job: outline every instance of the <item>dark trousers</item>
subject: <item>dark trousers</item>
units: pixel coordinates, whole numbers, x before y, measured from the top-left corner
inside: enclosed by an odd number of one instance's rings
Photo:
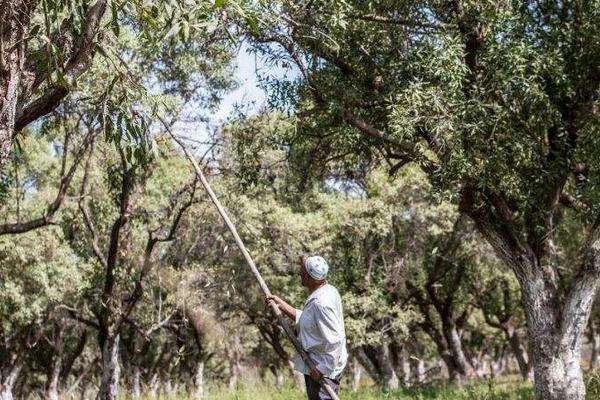
[[[305,379],[306,389],[308,400],[331,400],[332,398],[327,392],[324,386],[319,382],[315,380],[309,375],[304,375]],[[336,379],[324,378],[329,385],[335,392],[337,394],[339,390],[340,380],[339,382],[340,377],[339,375]]]

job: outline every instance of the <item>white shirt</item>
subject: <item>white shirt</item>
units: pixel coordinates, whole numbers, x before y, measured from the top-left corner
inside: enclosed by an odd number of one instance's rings
[[[296,310],[296,324],[298,331],[298,338],[301,345],[308,353],[310,358],[315,362],[317,369],[327,377],[336,378],[343,370],[346,365],[348,356],[346,346],[346,340],[341,299],[337,289],[330,284],[326,284],[315,290],[307,299],[302,310]],[[304,374],[309,374],[309,368],[297,354],[294,360],[295,369]]]

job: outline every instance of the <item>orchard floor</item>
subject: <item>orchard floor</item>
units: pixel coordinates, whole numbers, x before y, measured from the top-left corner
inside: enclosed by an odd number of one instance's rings
[[[430,386],[417,389],[405,389],[384,393],[378,390],[366,388],[355,392],[348,390],[343,390],[340,396],[341,400],[382,400],[386,399],[403,400],[426,400],[430,399],[443,400],[529,400],[533,398],[532,391],[530,384],[511,379],[499,382],[482,382],[462,388],[447,386]],[[212,400],[305,400],[306,398],[303,392],[295,388],[286,388],[278,390],[271,386],[258,384],[245,388],[241,388],[236,391],[214,391],[207,399]],[[590,400],[600,400],[600,372],[587,377],[588,394],[586,398]],[[180,400],[188,400],[184,398]]]
[[[362,389],[355,392],[351,391],[341,391],[340,400],[381,400],[386,399],[409,400],[423,400],[428,399],[451,400],[523,400],[532,398],[531,389],[527,387],[503,388],[497,388],[491,389],[484,386],[475,386],[463,389],[441,388],[427,388],[419,390],[401,390],[384,393],[378,390]],[[254,389],[242,389],[235,392],[226,392],[214,393],[207,399],[214,400],[306,400],[305,394],[297,389],[284,389],[280,391],[264,388],[256,388]]]

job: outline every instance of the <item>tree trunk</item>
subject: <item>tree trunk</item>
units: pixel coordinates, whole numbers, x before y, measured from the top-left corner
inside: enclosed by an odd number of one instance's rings
[[[525,307],[530,345],[531,362],[534,370],[534,379],[535,399],[540,400],[584,400],[586,392],[580,363],[582,335],[593,299],[591,292],[586,294],[582,293],[575,301],[565,304],[564,309],[566,319],[561,320],[560,308],[555,298],[556,292],[544,277],[539,269],[535,269],[534,273],[522,280],[523,303]],[[583,327],[580,322],[581,317],[584,317]]]
[[[285,382],[285,378],[283,373],[281,370],[281,368],[277,368],[275,372],[275,385],[278,390],[281,390],[284,386]]]
[[[532,380],[533,376],[532,373],[531,364],[528,360],[527,353],[525,348],[522,344],[521,340],[516,329],[512,328],[508,328],[505,332],[513,354],[517,362],[519,369],[521,375],[524,380]]]
[[[498,358],[493,360],[490,364],[491,375],[494,380],[496,378],[503,374],[506,369],[508,365],[507,355],[503,353]],[[531,380],[533,380],[533,376],[531,373]]]
[[[137,399],[141,398],[141,372],[139,366],[135,365],[133,366],[132,367],[132,374],[131,378],[132,382],[131,384],[132,386],[131,390],[132,396],[132,398]]]
[[[360,364],[358,360],[354,358],[351,365],[352,365],[352,390],[356,392],[359,388],[360,386],[360,382],[362,373],[362,369]]]
[[[61,371],[62,365],[62,360],[60,354],[57,354],[54,358],[51,369],[48,374],[48,381],[46,386],[45,397],[46,400],[59,400],[59,379]]]
[[[82,385],[80,393],[80,400],[86,400],[87,398],[87,393],[90,385],[86,382],[83,382]]]
[[[0,400],[13,400],[13,390],[22,368],[22,364],[13,363],[12,367],[10,368],[6,374],[1,376],[0,387]]]
[[[197,363],[194,380],[194,399],[202,399],[205,397],[204,376],[204,369],[205,365],[203,359]]]
[[[379,382],[379,374],[376,367],[371,359],[367,355],[365,350],[363,346],[356,348],[353,352],[355,357],[363,367],[367,373],[374,381]]]
[[[96,400],[116,400],[118,396],[120,372],[119,355],[119,348],[120,336],[118,333],[116,336],[107,338],[104,342],[102,353],[102,373],[99,390]]]
[[[305,390],[305,384],[304,375],[296,370],[295,371],[294,364],[289,358],[287,362],[289,369],[291,375],[293,380],[295,383],[296,387],[302,391]]]
[[[0,1],[0,18],[2,22],[2,29],[0,33],[0,40],[2,44],[2,49],[0,53],[0,106],[0,172],[3,171],[10,157],[11,147],[15,129],[17,106],[19,94],[22,84],[25,57],[27,28],[31,12],[30,2],[21,0],[11,2]]]
[[[382,380],[382,386],[384,390],[395,390],[399,388],[399,380],[394,367],[391,356],[389,347],[386,343],[381,346],[381,351],[379,354],[379,362],[381,370]]]
[[[164,388],[164,394],[165,398],[172,398],[174,393],[174,387],[171,376],[167,376],[165,380],[164,381],[163,390]]]
[[[443,319],[442,326],[444,337],[448,346],[448,350],[450,354],[453,372],[456,380],[460,383],[466,378],[470,378],[474,376],[474,371],[468,360],[464,353],[461,339],[455,324],[449,317],[445,319]]]
[[[593,320],[590,320],[588,327],[588,341],[589,339],[591,349],[590,350],[591,354],[590,355],[589,371],[593,371],[597,368],[600,355],[600,334],[597,330]]]
[[[410,382],[411,370],[410,366],[409,357],[408,355],[403,353],[400,357],[399,363],[400,375],[402,378],[402,382],[403,386],[408,387],[410,386]]]
[[[537,246],[533,249],[529,242],[522,241],[519,234],[513,231],[512,220],[504,218],[499,225],[490,211],[473,206],[473,199],[466,195],[461,201],[461,210],[470,214],[478,229],[493,247],[496,253],[513,271],[520,285],[522,302],[525,310],[531,362],[534,373],[534,391],[536,400],[584,400],[586,392],[580,363],[583,333],[588,322],[596,292],[600,283],[600,218],[591,226],[582,251],[582,261],[565,292],[560,289],[556,270],[548,258],[548,252]],[[545,243],[548,238],[536,238]]]
[[[231,373],[228,386],[230,390],[234,390],[238,385],[238,381],[242,371],[242,367],[239,358],[239,354],[235,351],[233,356],[233,360],[230,361],[230,365]]]
[[[422,358],[411,357],[409,361],[411,365],[411,370],[412,374],[411,375],[412,379],[411,379],[414,384],[422,384],[425,380],[425,364]]]
[[[160,382],[159,377],[157,372],[156,372],[152,374],[149,385],[150,391],[150,395],[148,396],[152,399],[157,399]]]

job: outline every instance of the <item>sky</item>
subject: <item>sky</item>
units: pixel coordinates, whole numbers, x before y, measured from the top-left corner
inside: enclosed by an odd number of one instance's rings
[[[235,69],[234,78],[238,84],[237,88],[224,96],[216,111],[209,115],[207,123],[187,122],[181,121],[175,125],[175,129],[178,135],[188,140],[188,145],[201,155],[206,150],[210,147],[210,133],[216,131],[225,123],[236,114],[236,110],[241,110],[245,116],[251,116],[256,114],[267,107],[267,95],[260,85],[260,77],[294,78],[297,72],[292,69],[287,69],[269,64],[258,55],[250,52],[247,45],[242,44],[235,58]]]
[[[242,46],[236,57],[236,61],[237,67],[235,76],[239,86],[237,89],[231,92],[224,97],[218,110],[211,119],[215,123],[219,124],[225,121],[233,112],[237,106],[241,106],[249,113],[255,113],[266,103],[266,94],[259,86],[259,82],[257,72],[263,70],[265,66],[262,60],[254,54],[250,54],[246,46]]]

